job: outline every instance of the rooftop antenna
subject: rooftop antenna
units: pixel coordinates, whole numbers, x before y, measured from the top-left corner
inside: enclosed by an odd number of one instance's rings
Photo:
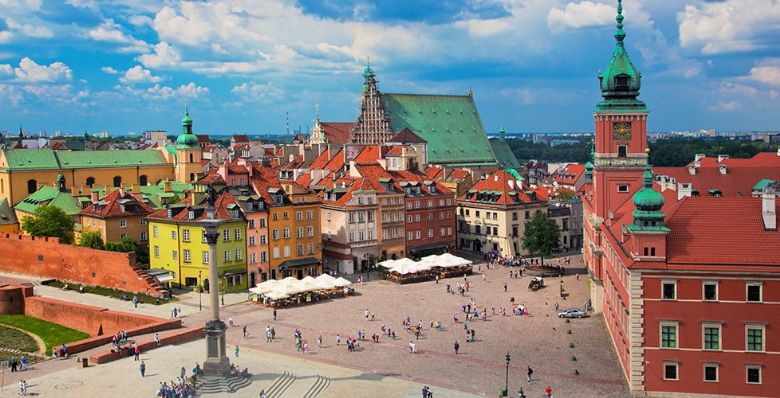
[[[318,119],[319,119],[319,102],[315,103],[315,118]]]

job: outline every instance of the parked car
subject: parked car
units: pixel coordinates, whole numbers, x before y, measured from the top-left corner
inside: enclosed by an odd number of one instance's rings
[[[571,308],[564,311],[558,313],[559,318],[582,318],[587,317],[587,313],[577,308]]]

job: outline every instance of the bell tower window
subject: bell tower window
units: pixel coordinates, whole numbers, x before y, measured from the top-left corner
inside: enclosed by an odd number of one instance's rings
[[[625,145],[619,145],[618,148],[618,157],[627,157],[627,146]]]

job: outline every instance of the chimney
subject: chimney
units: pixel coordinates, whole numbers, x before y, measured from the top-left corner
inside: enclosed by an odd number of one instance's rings
[[[91,202],[98,202],[99,200],[99,192],[97,191],[92,191],[90,195]]]
[[[165,181],[164,184],[163,189],[164,187],[164,192],[168,193],[171,192],[172,192],[172,185],[170,181]]]
[[[679,183],[678,185],[677,192],[678,200],[680,200],[684,197],[691,197],[693,188],[691,183]]]
[[[729,156],[727,155],[718,155],[717,162],[720,163],[725,160],[729,158]]]
[[[719,165],[719,170],[721,175],[726,175],[727,173],[727,169],[726,165],[722,164]]]
[[[694,161],[700,164],[701,159],[705,158],[705,154],[696,154],[695,157]]]
[[[133,184],[132,183],[130,192],[135,193],[139,193],[141,192],[139,184]]]
[[[511,180],[506,181],[508,182],[508,187],[509,185],[510,190],[514,190],[514,182],[515,181]]]
[[[696,166],[694,165],[690,165],[688,166],[688,170],[691,176],[696,174]]]
[[[766,230],[777,230],[776,198],[775,186],[769,185],[764,188],[762,195],[762,215],[764,226]]]

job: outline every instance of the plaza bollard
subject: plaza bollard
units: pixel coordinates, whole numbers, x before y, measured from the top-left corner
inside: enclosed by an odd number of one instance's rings
[[[85,358],[81,358],[82,369],[83,368],[88,368],[88,358],[84,357]]]
[[[508,397],[508,391],[506,389],[502,389],[500,393],[499,397]]]

